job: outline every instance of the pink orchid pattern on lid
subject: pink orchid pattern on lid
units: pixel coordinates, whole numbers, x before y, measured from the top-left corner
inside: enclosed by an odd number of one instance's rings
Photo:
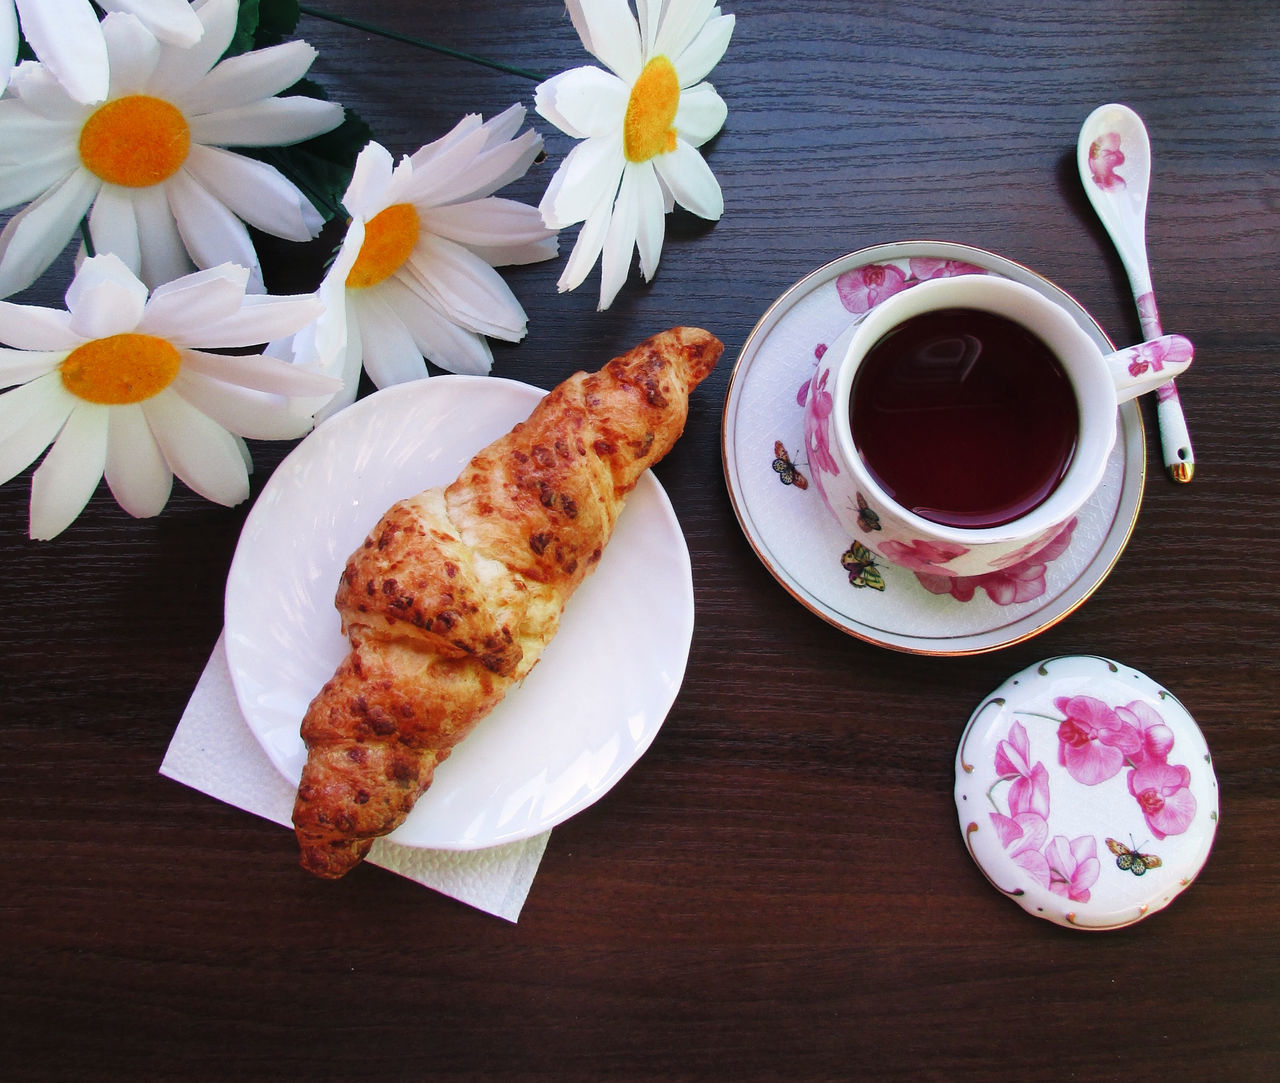
[[[1059,761],[1073,778],[1087,786],[1100,786],[1127,768],[1126,783],[1156,840],[1184,832],[1196,814],[1197,802],[1190,790],[1190,773],[1186,767],[1167,762],[1174,744],[1173,733],[1154,709],[1140,700],[1113,707],[1090,696],[1058,697],[1053,706],[1065,716],[1058,726]]]
[[[987,794],[996,810],[988,814],[1000,840],[1014,862],[1036,882],[1053,893],[1077,902],[1088,902],[1101,868],[1097,855],[1097,842],[1093,836],[1084,835],[1071,839],[1059,834],[1049,840],[1050,788],[1048,772],[1042,762],[1031,763],[1029,740],[1025,727],[1019,721],[1011,724],[1007,738],[998,744],[995,760],[997,782]],[[992,792],[1002,782],[1010,782],[1007,814],[1000,812]]]
[[[1179,701],[1142,674],[1100,657],[1072,656],[1048,659],[1009,678],[972,714],[957,753],[956,801],[969,851],[993,885],[1034,915],[1078,928],[1105,929],[1130,924],[1165,906],[1192,881],[1208,856],[1217,825],[1217,786],[1204,736]]]

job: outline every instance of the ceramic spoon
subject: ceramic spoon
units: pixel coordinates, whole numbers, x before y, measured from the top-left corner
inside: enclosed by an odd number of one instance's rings
[[[1150,275],[1145,238],[1145,223],[1151,164],[1148,134],[1140,117],[1125,105],[1107,104],[1095,109],[1083,123],[1077,144],[1077,161],[1082,182],[1089,199],[1117,249],[1131,285],[1145,339],[1160,338],[1162,331]],[[1175,482],[1190,482],[1194,471],[1194,456],[1176,385],[1171,380],[1157,389],[1157,415],[1165,467]]]

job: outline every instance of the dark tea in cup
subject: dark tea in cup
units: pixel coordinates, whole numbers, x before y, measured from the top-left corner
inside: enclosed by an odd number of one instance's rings
[[[1066,474],[1076,445],[1079,417],[1075,390],[1050,346],[1022,324],[997,313],[967,308],[943,308],[911,316],[888,331],[867,350],[852,383],[848,415],[854,445],[868,472],[895,503],[934,523],[964,529],[981,529],[1014,522],[1047,500]]]

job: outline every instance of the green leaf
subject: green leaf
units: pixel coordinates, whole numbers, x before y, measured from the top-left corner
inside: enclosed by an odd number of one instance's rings
[[[259,10],[258,23],[255,39],[256,45],[260,47],[278,43],[296,30],[300,17],[299,0],[257,0],[257,6]]]
[[[232,56],[280,43],[295,30],[300,17],[298,0],[240,0],[236,32],[224,56]]]
[[[259,20],[259,0],[240,0],[237,21],[237,27],[230,44],[224,54],[224,58],[250,51],[254,48],[254,42]]]

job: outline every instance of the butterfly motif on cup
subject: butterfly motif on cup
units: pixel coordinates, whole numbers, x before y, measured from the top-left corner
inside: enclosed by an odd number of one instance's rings
[[[772,464],[772,468],[779,476],[783,485],[794,485],[797,489],[804,490],[808,489],[808,481],[804,474],[794,465],[782,441],[775,441],[774,450],[775,457]]]
[[[861,543],[855,540],[841,556],[841,565],[848,572],[850,585],[859,588],[869,588],[883,592],[885,588],[885,582],[871,551]]]
[[[1112,853],[1116,855],[1116,864],[1119,869],[1132,872],[1136,876],[1142,876],[1150,869],[1154,869],[1162,866],[1162,860],[1157,855],[1140,853],[1135,848],[1131,848],[1112,838],[1106,838],[1106,844]]]
[[[863,531],[868,533],[881,530],[881,524],[878,514],[868,506],[866,499],[861,492],[856,492],[858,511],[858,524]]]

